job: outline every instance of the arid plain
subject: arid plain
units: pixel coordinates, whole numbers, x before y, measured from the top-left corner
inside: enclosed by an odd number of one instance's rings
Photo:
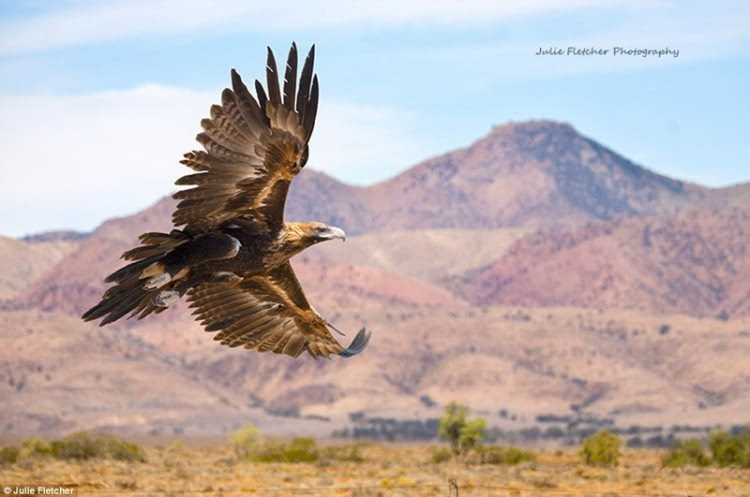
[[[355,462],[324,459],[316,463],[258,463],[238,461],[229,448],[212,446],[190,447],[159,446],[146,449],[147,462],[87,461],[78,463],[50,460],[29,461],[9,468],[0,468],[0,483],[28,483],[49,482],[77,484],[80,495],[178,496],[187,495],[219,495],[320,496],[365,497],[450,496],[449,481],[456,480],[460,496],[496,496],[533,497],[586,496],[669,497],[702,496],[745,497],[750,494],[750,471],[732,468],[697,468],[663,469],[660,463],[660,452],[653,450],[627,450],[617,468],[594,468],[581,465],[574,450],[537,451],[537,461],[518,465],[478,465],[455,461],[436,464],[430,461],[431,448],[425,445],[369,444],[360,449],[362,460]]]

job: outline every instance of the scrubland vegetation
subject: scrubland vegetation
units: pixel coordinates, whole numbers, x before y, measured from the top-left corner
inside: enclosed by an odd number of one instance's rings
[[[455,481],[462,495],[555,495],[586,490],[592,495],[618,495],[617,491],[637,495],[705,495],[750,496],[750,431],[714,431],[707,440],[683,438],[666,450],[624,448],[620,436],[604,429],[590,436],[577,448],[531,450],[490,444],[484,442],[485,419],[471,417],[467,407],[451,403],[439,421],[436,434],[443,445],[380,444],[369,442],[321,444],[311,438],[280,439],[265,436],[250,424],[232,433],[224,444],[195,448],[176,439],[167,445],[143,447],[112,435],[83,431],[50,442],[37,437],[0,448],[0,481],[22,483],[56,482],[78,484],[85,494],[182,495],[188,492],[209,495],[338,495],[355,497],[400,495],[405,496],[449,495],[448,481]]]

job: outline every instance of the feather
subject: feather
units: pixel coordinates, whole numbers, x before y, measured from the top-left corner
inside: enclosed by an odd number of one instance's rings
[[[238,102],[238,97],[230,89],[226,88],[222,91],[221,97],[223,114],[230,122],[232,127],[243,136],[246,141],[256,140],[258,135],[254,133],[246,118],[241,109],[241,106]],[[213,119],[213,111],[212,116]]]
[[[216,141],[205,132],[196,135],[196,140],[203,145],[207,152],[214,156],[224,160],[235,161],[247,161],[253,159],[246,154],[233,150]]]
[[[307,139],[309,139],[312,134],[315,122],[317,112],[319,95],[317,74],[313,78],[312,87],[309,100],[306,108],[303,122],[303,126],[307,132]]]
[[[310,86],[312,79],[313,68],[315,55],[315,45],[312,46],[307,56],[301,73],[297,98],[297,112],[300,116],[300,121],[304,121],[305,110],[308,103],[310,91]]]
[[[268,96],[271,103],[275,105],[281,105],[281,99],[277,67],[274,55],[270,47],[268,48],[266,72]]]
[[[302,351],[306,343],[306,339],[303,335],[299,334],[292,334],[289,338],[286,344],[283,348],[281,352],[285,354],[289,355],[293,357],[297,357]]]
[[[297,67],[298,60],[296,44],[293,42],[289,52],[286,67],[284,85],[283,89],[284,93],[284,105],[290,112],[295,110],[295,93],[296,89]]]
[[[106,277],[104,281],[108,283],[115,282],[121,282],[130,277],[137,274],[139,275],[142,270],[153,263],[158,261],[162,254],[159,254],[127,265],[119,269]]]
[[[267,115],[266,106],[268,101],[268,97],[267,97],[264,89],[261,83],[256,79],[255,82],[255,87],[258,98],[259,105],[262,112],[267,121]]]
[[[231,74],[232,84],[236,98],[235,100],[248,125],[249,125],[257,137],[267,123],[266,117],[261,105],[255,99],[246,86],[237,72],[233,68]]]
[[[173,235],[159,232],[148,232],[140,235],[138,238],[141,243],[145,245],[158,245],[164,243],[169,242],[173,240]],[[181,232],[177,230],[172,230],[177,232],[175,234],[181,234]]]

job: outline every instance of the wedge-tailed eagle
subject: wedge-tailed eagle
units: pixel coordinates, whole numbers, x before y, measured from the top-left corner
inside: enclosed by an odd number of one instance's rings
[[[179,202],[173,216],[174,229],[169,233],[144,233],[139,238],[142,245],[124,253],[122,257],[132,262],[108,276],[104,281],[116,284],[105,292],[100,302],[81,316],[86,321],[102,318],[101,325],[113,322],[128,314],[140,318],[163,311],[185,295],[206,331],[217,332],[215,339],[230,347],[241,346],[261,352],[271,351],[296,357],[306,350],[312,357],[336,355],[350,357],[362,351],[369,342],[370,332],[362,328],[347,349],[340,345],[330,332],[333,326],[318,314],[308,302],[290,263],[290,258],[322,240],[345,239],[344,230],[318,222],[285,222],[283,218],[285,203],[290,183],[306,164],[318,106],[319,90],[317,75],[313,75],[314,45],[306,57],[299,80],[297,76],[298,56],[296,45],[292,43],[285,69],[283,88],[279,83],[279,74],[273,52],[268,48],[265,89],[256,79],[254,97],[235,70],[231,71],[232,89],[223,89],[220,105],[212,105],[209,118],[201,120],[203,131],[195,137],[205,150],[188,152],[181,162],[196,172],[177,179],[176,185],[195,185],[172,195]]]

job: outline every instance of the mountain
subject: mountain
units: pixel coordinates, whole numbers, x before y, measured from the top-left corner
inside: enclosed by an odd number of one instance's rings
[[[747,315],[750,311],[750,231],[750,209],[706,207],[669,216],[625,219],[607,223],[600,222],[564,231],[541,231],[517,241],[496,261],[480,269],[470,271],[451,282],[462,289],[459,293],[476,305],[511,305],[542,306],[557,305],[606,309],[635,309],[661,313],[679,313],[700,316]]]
[[[743,359],[750,351],[750,286],[748,184],[714,190],[661,176],[635,165],[564,124],[537,121],[500,126],[469,147],[425,161],[389,181],[366,187],[351,186],[308,169],[293,184],[285,213],[289,220],[316,219],[341,226],[351,235],[345,243],[322,243],[291,261],[313,306],[350,336],[363,324],[375,332],[368,350],[353,360],[316,361],[258,354],[220,346],[193,320],[184,301],[161,315],[99,327],[78,318],[104,292],[103,278],[122,264],[118,257],[145,231],[169,230],[174,201],[168,197],[133,215],[108,220],[87,236],[45,235],[25,240],[0,239],[0,255],[6,291],[0,312],[0,394],[8,408],[0,412],[0,430],[10,433],[56,432],[95,427],[141,433],[220,434],[250,420],[269,432],[326,435],[358,416],[409,419],[437,418],[443,404],[453,399],[471,404],[494,425],[513,431],[531,427],[539,415],[611,417],[618,426],[741,423],[750,408],[750,382]],[[274,416],[278,412],[302,416],[294,418]]]
[[[25,290],[55,265],[78,245],[76,241],[54,239],[49,241],[31,242],[0,236],[0,300],[15,297]]]
[[[581,135],[571,125],[548,121],[531,121],[495,127],[490,134],[466,148],[436,157],[417,165],[398,176],[368,189],[371,202],[378,205],[372,225],[390,228],[477,228],[482,229],[513,226],[564,226],[593,220],[635,215],[646,215],[674,212],[699,200],[709,192],[706,188],[662,176],[641,167],[592,140]]]

